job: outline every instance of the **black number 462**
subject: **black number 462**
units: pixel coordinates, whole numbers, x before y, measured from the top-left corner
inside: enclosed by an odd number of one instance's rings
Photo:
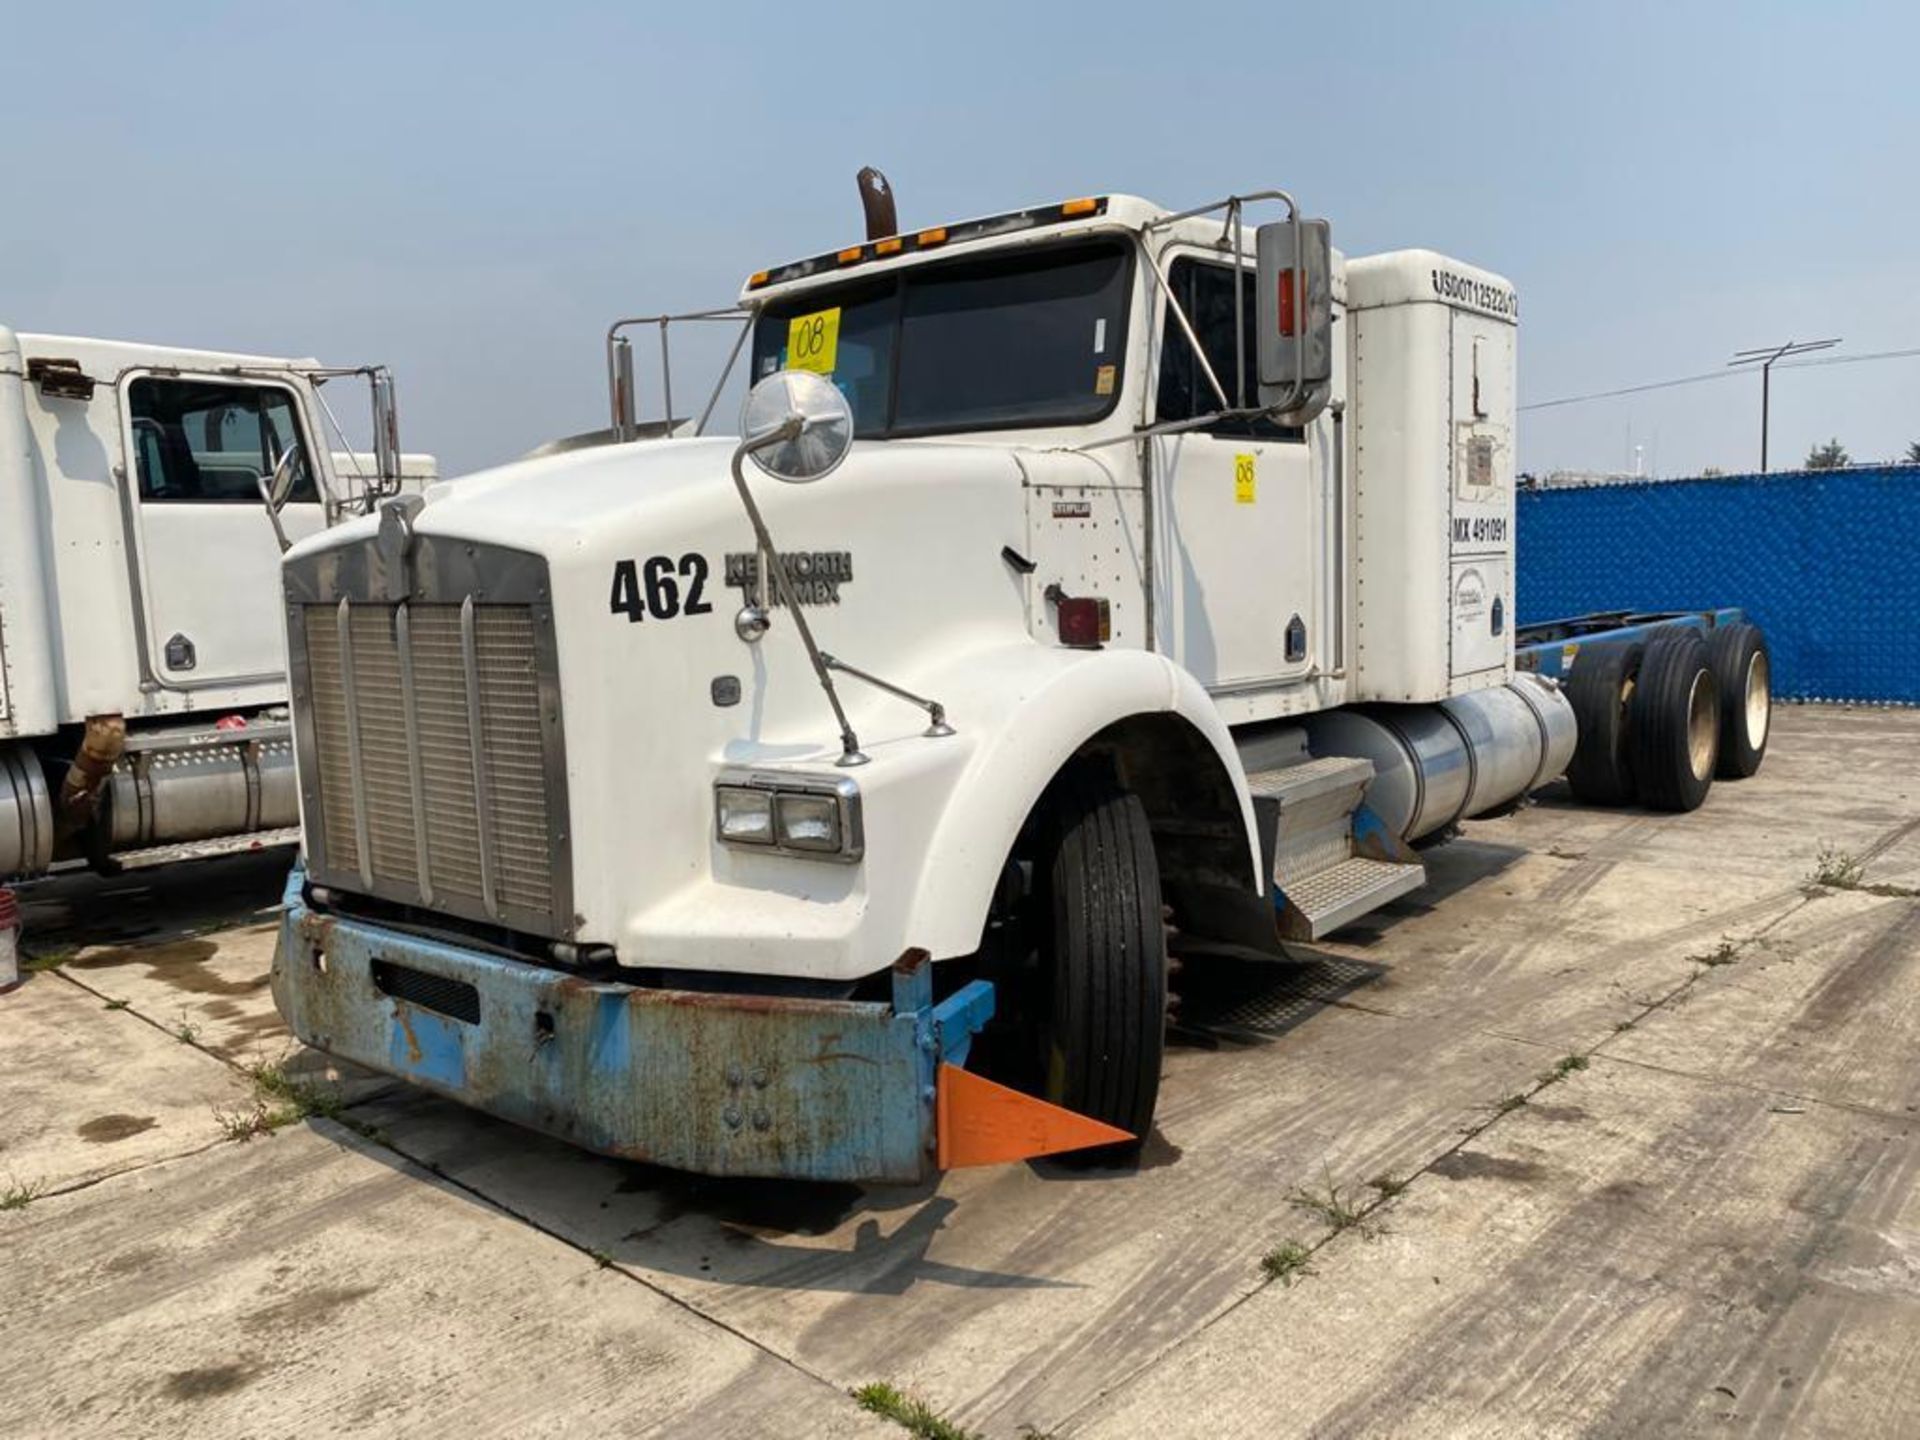
[[[669,556],[657,555],[640,562],[629,559],[615,562],[610,599],[610,613],[624,615],[635,624],[647,618],[670,619],[682,614],[693,615],[711,613],[713,606],[702,598],[710,567],[704,555],[689,552],[675,561]],[[683,604],[680,582],[683,578],[688,584]]]

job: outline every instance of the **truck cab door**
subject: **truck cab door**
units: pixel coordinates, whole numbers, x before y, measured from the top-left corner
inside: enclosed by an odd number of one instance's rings
[[[1316,645],[1317,517],[1311,463],[1301,429],[1263,420],[1220,420],[1196,429],[1151,437],[1155,522],[1155,648],[1186,668],[1215,694],[1253,690],[1305,677]],[[1237,402],[1235,274],[1246,276],[1239,317],[1247,404],[1257,404],[1253,274],[1213,260],[1182,256],[1173,260],[1168,278],[1229,400]],[[1170,306],[1159,330],[1156,423],[1193,418],[1222,408]]]
[[[279,517],[291,542],[313,534],[325,524],[317,483],[316,443],[297,390],[271,381],[142,373],[122,381],[127,463],[123,497],[134,564],[135,606],[147,646],[146,664],[153,677],[169,688],[202,689],[281,681],[285,667],[278,543],[260,491],[260,481],[293,446],[291,498]]]

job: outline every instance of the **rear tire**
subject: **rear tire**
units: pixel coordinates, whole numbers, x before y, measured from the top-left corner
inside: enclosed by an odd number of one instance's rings
[[[1581,647],[1566,682],[1566,694],[1576,720],[1577,743],[1565,774],[1575,798],[1586,804],[1615,806],[1631,803],[1636,788],[1627,741],[1627,711],[1642,664],[1643,648],[1639,641],[1598,643]]]
[[[1750,624],[1740,622],[1715,628],[1707,642],[1708,656],[1720,693],[1721,721],[1717,776],[1728,779],[1748,778],[1757,772],[1763,760],[1770,730],[1770,653],[1762,630]]]
[[[1628,706],[1628,745],[1640,801],[1650,808],[1680,812],[1695,810],[1709,792],[1719,758],[1720,728],[1719,694],[1706,644],[1699,631],[1687,628],[1659,632],[1647,643],[1637,683]]]
[[[1044,1049],[1043,1098],[1144,1137],[1151,1123],[1160,1078],[1167,997],[1167,959],[1159,873],[1147,817],[1141,801],[1102,769],[1088,765],[1071,770],[1054,786],[1046,846],[1038,874],[1044,877],[1039,976],[1043,997],[1040,1036]]]

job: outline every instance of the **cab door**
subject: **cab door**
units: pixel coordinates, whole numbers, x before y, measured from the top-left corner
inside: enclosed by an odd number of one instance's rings
[[[1315,498],[1309,455],[1300,430],[1264,420],[1218,420],[1195,429],[1153,437],[1156,647],[1217,693],[1254,690],[1302,678],[1311,670],[1318,593]],[[1230,400],[1236,400],[1235,318],[1245,347],[1245,385],[1250,404],[1256,394],[1252,274],[1200,257],[1179,257],[1169,267],[1169,280]],[[1168,311],[1160,328],[1156,423],[1196,418],[1222,408],[1178,320]],[[1236,311],[1233,286],[1244,273],[1243,305]]]
[[[147,373],[123,381],[129,531],[137,561],[138,596],[152,675],[170,688],[196,689],[280,680],[285,668],[278,543],[259,485],[284,457],[293,472],[291,496],[280,517],[290,542],[323,529],[324,514],[314,476],[315,439],[307,430],[298,392],[283,383]]]

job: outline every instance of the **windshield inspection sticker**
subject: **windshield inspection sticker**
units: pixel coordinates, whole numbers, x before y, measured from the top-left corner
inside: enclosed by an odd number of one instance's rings
[[[1117,376],[1117,367],[1113,365],[1097,366],[1094,390],[1095,395],[1105,396],[1113,393]]]
[[[837,343],[841,317],[840,306],[795,317],[789,323],[786,368],[811,371],[824,375],[832,375],[837,357]]]
[[[1256,456],[1251,453],[1239,453],[1234,460],[1235,504],[1256,504]]]

